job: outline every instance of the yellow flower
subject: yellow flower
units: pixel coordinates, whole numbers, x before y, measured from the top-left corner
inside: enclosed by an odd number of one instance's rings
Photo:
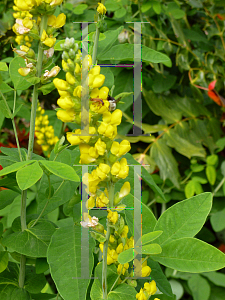
[[[110,243],[112,244],[116,241],[114,236],[112,235],[110,235],[109,242]]]
[[[79,146],[81,155],[80,156],[80,163],[83,164],[89,164],[95,161],[98,156],[98,154],[94,147],[89,146],[91,145],[84,144],[80,144]]]
[[[16,23],[14,24],[14,26],[13,26],[13,30],[17,34],[23,35],[23,34],[28,33],[31,30],[32,27],[31,27],[31,24],[33,26],[33,24],[31,20],[29,20],[30,21],[29,23],[26,22],[25,23],[27,23],[29,25],[29,27],[27,27],[23,24],[23,20],[22,19],[16,19]],[[29,28],[30,26],[31,28]],[[31,22],[31,23],[30,22]]]
[[[98,130],[99,134],[104,135],[106,137],[111,138],[109,139],[114,139],[116,137],[117,133],[117,127],[106,123],[105,122],[101,122],[100,127],[99,125]]]
[[[100,249],[103,254],[103,251],[104,243],[100,243],[99,246]]]
[[[66,80],[70,85],[74,85],[76,82],[76,80],[74,76],[69,72],[67,72],[66,75]]]
[[[71,145],[78,145],[82,142],[79,136],[78,136],[74,134],[78,134],[76,129],[75,132],[76,133],[71,132],[67,132],[67,139]]]
[[[95,142],[95,147],[98,152],[99,155],[104,155],[105,153],[106,148],[106,144],[102,141],[101,141],[100,137],[96,143]]]
[[[55,86],[58,90],[65,91],[69,89],[70,88],[69,84],[65,81],[61,79],[57,78],[56,77],[53,81],[53,82]]]
[[[110,219],[108,220],[114,224],[118,221],[118,214],[115,210],[115,212],[110,211],[112,210],[107,210],[108,212],[107,218]]]
[[[122,236],[120,237],[127,238],[127,236],[129,229],[127,225],[125,225],[121,234],[119,235]]]
[[[18,72],[20,75],[25,77],[26,76],[30,73],[31,69],[30,68],[22,67],[18,69]]]
[[[98,13],[103,15],[106,14],[106,10],[107,11],[105,6],[101,3],[98,3],[97,11]]]
[[[64,26],[66,19],[66,15],[63,13],[62,13],[57,16],[59,17],[57,17],[53,15],[51,15],[48,19],[48,26],[52,26],[54,28],[59,28],[63,26]]]
[[[109,265],[117,261],[118,255],[114,249],[109,249],[108,247],[107,256],[107,265]]]
[[[130,151],[131,148],[130,143],[130,142],[126,140],[124,140],[119,144],[118,142],[114,141],[111,147],[111,153],[116,156],[119,157],[125,154]]]
[[[101,87],[104,83],[105,79],[105,76],[102,74],[98,74],[100,75],[96,75],[94,78],[93,82],[91,86],[91,88],[97,88]]]
[[[71,97],[65,96],[67,97],[60,97],[57,101],[58,106],[64,109],[69,109],[73,107],[74,107],[74,103]]]
[[[80,98],[81,98],[82,85],[81,87],[80,85],[76,87],[73,92],[73,96]]]
[[[120,274],[120,273],[124,275],[126,271],[129,267],[129,263],[125,263],[124,265],[120,264],[118,265],[117,269],[117,273]]]
[[[139,293],[137,294],[136,295],[136,299],[139,300],[147,300],[147,299],[142,288],[141,288]]]
[[[120,162],[118,162],[118,161],[114,163],[111,169],[111,174],[119,178],[121,178],[125,179],[128,175],[129,171],[129,167],[128,167],[126,158],[122,158]]]
[[[63,59],[62,61],[62,65],[63,69],[65,72],[69,71],[69,68],[67,64]]]
[[[124,249],[123,243],[121,243],[117,246],[116,251],[118,254],[119,254],[123,252],[123,247]]]
[[[89,74],[95,75],[99,75],[100,73],[100,66],[98,65],[96,66],[94,66],[89,72]]]
[[[50,6],[54,7],[61,4],[63,1],[64,0],[52,0],[54,1],[50,2]]]
[[[53,77],[57,76],[57,75],[61,69],[59,66],[54,66],[56,67],[53,67],[50,71],[46,70],[43,76],[44,76],[45,79],[49,79]]]
[[[125,182],[120,190],[119,194],[119,198],[121,199],[128,195],[130,192],[130,184],[127,180],[127,182]]]
[[[56,39],[57,38],[53,38],[49,37],[48,36],[45,30],[43,30],[41,37],[41,39],[42,43],[51,48],[52,47],[54,46]]]
[[[109,199],[107,198],[103,192],[102,192],[100,196],[96,198],[96,207],[103,207],[107,206],[108,202],[109,204]]]
[[[88,69],[92,66],[92,59],[91,55],[86,55],[84,59],[83,60],[83,64],[81,65],[85,68],[89,68]]]
[[[95,198],[91,196],[87,201],[86,204],[86,208],[89,209],[93,208],[95,205]]]
[[[75,120],[75,115],[73,109],[70,109],[66,110],[58,110],[56,114],[58,119],[59,119],[63,122],[71,122]]]
[[[156,282],[153,280],[149,283],[146,282],[144,285],[144,288],[147,292],[149,296],[152,295],[154,295],[155,294],[157,290],[156,286]]]

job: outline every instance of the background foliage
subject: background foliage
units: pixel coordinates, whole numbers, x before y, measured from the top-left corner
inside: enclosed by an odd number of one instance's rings
[[[149,49],[156,50],[170,57],[163,63],[157,63],[152,56],[143,60],[142,76],[143,88],[142,99],[143,111],[142,115],[143,119],[142,130],[145,135],[138,137],[125,137],[133,143],[132,150],[133,157],[141,163],[147,165],[146,170],[150,173],[165,195],[164,200],[143,181],[142,202],[151,208],[157,218],[169,207],[187,198],[206,192],[213,192],[213,205],[209,216],[197,237],[225,251],[225,200],[225,172],[224,153],[225,142],[224,131],[224,108],[213,101],[201,87],[207,89],[210,82],[217,80],[215,89],[219,94],[224,95],[224,72],[225,44],[224,40],[225,0],[205,1],[195,0],[185,1],[106,1],[107,15],[102,25],[97,59],[99,64],[132,63],[134,57],[128,57],[128,50],[133,48],[134,33],[133,24],[128,22],[142,21],[142,55],[144,56],[144,45]],[[165,273],[178,299],[210,300],[215,299],[222,300],[224,296],[225,276],[224,271],[196,274],[179,272],[166,267]],[[50,230],[55,230],[51,223],[64,224],[58,233],[64,235],[67,230],[65,225],[72,219],[79,221],[76,211],[76,203],[80,201],[78,191],[74,196],[72,192],[77,186],[75,182],[68,182],[67,193],[62,196],[58,190],[54,201],[46,212],[47,216],[39,228],[49,226]],[[81,41],[81,22],[94,21],[95,9],[98,1],[66,1],[56,13],[64,12],[67,16],[67,22],[56,39],[60,41],[68,37],[74,37],[77,41]],[[17,104],[20,109],[17,113],[16,120],[21,145],[26,147],[30,110],[30,84],[25,80],[19,82],[15,71],[10,70],[8,76],[5,71],[0,71],[1,78],[13,87],[12,82],[16,82],[21,90],[18,91],[19,100]],[[2,45],[0,55],[2,62],[10,63],[14,57],[10,44],[16,45],[14,41],[15,37],[11,29],[14,22],[12,15],[13,2],[7,1],[0,4],[0,41]],[[11,227],[15,231],[17,217],[20,217],[20,199],[16,188],[17,182],[13,177],[15,190],[10,182],[11,194],[7,195],[9,203],[3,203],[4,193],[8,190],[2,190],[0,196],[1,222],[6,230]],[[111,88],[115,84],[114,96],[124,91],[133,92],[133,67],[120,68],[104,67],[103,72],[107,79],[105,85]],[[55,116],[57,93],[51,85],[40,93],[40,101],[44,107],[57,136],[61,137],[65,127]],[[117,105],[124,112],[123,121],[119,133],[121,139],[133,130],[133,96],[131,94]],[[43,208],[42,200],[46,197],[40,191],[46,191],[43,179],[38,188],[35,184],[29,188],[27,208],[29,214],[38,214]],[[4,108],[0,99],[0,123],[1,131],[0,144],[5,147],[16,147],[11,123],[3,112]],[[45,271],[50,285],[46,285],[46,291],[51,293],[56,291],[49,272],[46,259],[37,258],[36,270]],[[67,150],[57,160],[71,165],[75,162]],[[60,65],[61,48],[59,43],[55,45],[56,52],[54,63]],[[90,51],[93,43],[94,24],[89,24]],[[9,90],[6,95],[9,106],[13,107],[13,92]],[[56,191],[63,180],[55,176],[52,183]],[[0,161],[3,167],[7,166],[6,152],[2,151]],[[45,286],[45,279],[38,277],[39,291]],[[9,184],[5,178],[0,180],[2,188],[8,188]],[[36,144],[35,150],[37,154],[42,154],[41,148]],[[68,128],[75,129],[74,124],[68,123]],[[10,254],[17,261],[18,253]],[[0,88],[3,93],[5,88],[1,82]],[[60,77],[64,79],[64,72],[60,72]],[[8,268],[14,268],[12,261]],[[11,154],[16,155],[11,149]],[[45,248],[39,250],[45,252]],[[28,256],[32,253],[24,253]],[[31,289],[31,293],[37,293]],[[4,265],[0,269],[4,270]]]

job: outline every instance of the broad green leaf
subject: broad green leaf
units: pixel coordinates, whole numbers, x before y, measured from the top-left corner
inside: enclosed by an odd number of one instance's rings
[[[0,171],[0,176],[1,176],[17,171],[23,167],[32,163],[36,161],[34,160],[31,160],[27,161],[17,162],[7,167],[3,168],[4,169]]]
[[[152,88],[155,93],[161,93],[170,90],[172,88],[176,81],[177,77],[173,75],[164,76],[160,74],[156,74],[156,76],[155,76]]]
[[[10,190],[2,190],[0,194],[0,210],[11,204],[15,198],[16,197],[19,195],[17,192]]]
[[[7,62],[1,62],[0,60],[0,71],[8,71],[8,67],[6,63]]]
[[[170,13],[174,18],[175,19],[180,19],[184,17],[185,16],[185,12],[183,10],[179,9],[173,9],[175,10],[171,10]]]
[[[218,272],[210,272],[206,273],[202,273],[201,275],[202,275],[212,282],[213,283],[218,286],[225,287],[225,274]]]
[[[133,61],[134,59],[134,45],[130,44],[120,44],[114,46],[100,57],[101,60],[110,60],[125,61],[123,60],[129,61]],[[154,63],[162,63],[169,67],[173,66],[172,65],[170,58],[166,55],[149,48],[144,45],[142,45],[142,60],[143,62]],[[140,61],[141,59],[141,51],[140,53]]]
[[[212,286],[211,289],[211,294],[209,300],[224,300],[224,288]]]
[[[136,242],[135,246],[144,245],[151,242],[152,241],[158,237],[164,232],[161,231],[155,231],[151,232],[150,232],[146,234],[145,234]]]
[[[109,292],[107,300],[123,300],[127,298],[134,299],[136,298],[136,295],[137,293],[134,287],[130,286],[126,284],[121,284],[113,290],[114,291]]]
[[[214,247],[200,240],[193,238],[185,237],[183,238],[171,241],[163,246],[161,254],[152,256],[152,260],[153,259],[166,266],[182,272],[190,272],[194,273],[207,272],[214,271],[225,267],[225,255],[221,251]]]
[[[213,155],[207,156],[207,157],[206,161],[208,165],[212,165],[213,166],[217,164],[218,160],[218,155],[214,154]]]
[[[35,272],[35,268],[32,266],[26,266],[26,275],[25,280],[24,287],[27,291],[31,293],[36,293],[34,294],[41,292],[41,291],[45,286],[47,282],[44,274],[36,274]]]
[[[132,260],[136,257],[136,253],[135,255],[134,250],[135,249],[131,248],[129,249],[128,249],[122,252],[118,255],[118,259],[117,259],[120,264],[124,264],[131,261]]]
[[[5,93],[13,91],[13,88],[12,88],[7,84],[5,82],[1,82],[0,85],[0,89],[2,93]]]
[[[32,298],[32,300],[48,300],[50,299],[57,300],[58,294],[52,294],[44,293],[41,293],[37,294],[31,294]]]
[[[150,155],[154,160],[159,168],[160,172],[160,177],[165,181],[166,179],[170,179],[173,184],[177,187],[179,187],[178,176],[179,178],[178,164],[171,152],[171,150],[166,144],[165,140],[159,139],[158,141],[154,142],[150,150]]]
[[[198,274],[194,274],[196,275],[192,275],[192,276],[188,281],[188,286],[190,289],[192,293],[193,297],[194,300],[208,300],[210,295],[210,291],[211,289],[209,284],[207,280]]]
[[[143,203],[142,204],[142,233],[143,235],[149,232],[149,231],[153,231],[153,229],[157,221],[154,215],[150,209]],[[133,212],[132,208],[134,207],[134,201],[140,201],[140,200],[130,194],[127,197],[122,200],[122,204],[125,204],[127,209],[125,211],[125,217],[128,225],[131,232],[133,232],[134,225],[135,221],[133,217]]]
[[[8,107],[7,106],[4,101],[5,100],[1,100],[0,103],[0,109],[2,113],[5,117],[6,118],[11,118],[12,114],[10,108]]]
[[[43,220],[39,220],[39,221],[33,228],[28,228],[22,232],[16,232],[9,235],[3,238],[2,242],[4,245],[21,254],[33,257],[45,257],[47,250],[51,237],[55,231],[55,227],[47,221]]]
[[[37,89],[39,90],[44,94],[42,95],[46,95],[48,94],[55,89],[55,87],[53,83],[53,82],[50,83],[42,85],[40,88]],[[62,52],[62,49],[61,50]]]
[[[21,67],[26,67],[24,59],[18,56],[17,56],[10,62],[9,69],[9,74],[16,90],[27,90],[32,84],[27,81],[26,78],[26,77],[21,76],[18,71],[18,69]]]
[[[35,184],[42,176],[43,175],[43,171],[38,162],[36,161],[35,163],[28,165],[23,168],[17,171],[16,175],[16,179],[19,187],[21,190],[24,190],[29,188]]]
[[[86,4],[80,4],[76,6],[74,10],[73,9],[74,14],[78,15],[83,14],[85,9],[87,9],[88,5]]]
[[[150,245],[146,245],[141,247],[135,247],[135,250],[140,254],[153,255],[158,254],[162,252],[162,247],[161,249],[160,245],[156,244],[148,244]]]
[[[115,11],[114,18],[121,18],[125,16],[127,11],[124,7],[121,8]]]
[[[98,241],[99,243],[103,243],[107,240],[106,239],[104,235],[94,231],[91,231],[90,233],[92,237]]]
[[[155,241],[161,245],[164,245],[174,240],[186,237],[192,237],[196,235],[200,230],[203,226],[210,211],[212,206],[212,193],[204,193],[185,200],[177,203],[169,208],[161,215],[156,224],[154,231],[161,230],[163,231],[162,235],[157,238]]]
[[[150,2],[148,2],[141,5],[141,12],[144,13],[150,9],[152,5]]]
[[[215,232],[219,232],[223,230],[225,227],[225,221],[224,223],[225,217],[225,208],[221,210],[214,213],[212,213],[211,217],[210,215],[210,220],[212,227]]]
[[[102,54],[107,51],[111,49],[114,43],[117,42],[119,33],[123,30],[123,28],[125,27],[121,26],[119,28],[115,30],[111,30],[104,32],[104,34],[106,38],[103,40],[98,42],[97,55],[97,59],[100,60],[101,60]],[[117,5],[118,4],[114,3],[114,8],[116,4]]]
[[[154,10],[156,14],[160,14],[161,12],[161,4],[159,3],[160,2],[154,1],[152,5],[153,9]]]
[[[72,181],[79,182],[80,180],[79,176],[76,173],[74,169],[70,166],[66,164],[61,163],[56,161],[41,161],[40,163],[51,173],[62,178],[66,180],[70,180]]]
[[[168,98],[169,97],[164,97],[160,95],[155,94],[153,91],[147,91],[143,88],[143,94],[145,98],[145,100],[151,111],[155,114],[162,117],[168,124],[180,121],[182,117],[182,111],[174,106],[174,102],[173,100]]]
[[[18,151],[18,149],[16,148],[12,148],[2,147],[1,146],[0,151],[9,157],[6,158],[9,159],[10,159],[20,162],[20,157]],[[22,148],[21,149],[21,153],[23,160],[26,160],[26,153],[27,153],[26,149]],[[37,156],[33,154],[35,158]]]
[[[215,167],[211,165],[207,165],[206,168],[206,175],[208,180],[211,185],[214,185],[216,180],[216,171]]]
[[[8,252],[6,251],[0,251],[0,273],[1,273],[7,268],[8,264]]]
[[[109,69],[111,68],[105,67],[101,69],[104,69],[101,71],[101,75],[102,73],[105,77],[104,86],[107,86],[110,90],[114,84],[114,76],[111,70]]]
[[[188,182],[185,187],[185,194],[186,198],[190,198],[194,196],[195,192],[195,182],[192,180],[188,181]]]
[[[151,279],[158,283],[157,284],[157,288],[163,293],[170,297],[173,297],[173,293],[169,282],[167,278],[164,274],[159,263],[155,261],[150,258],[148,258],[147,263],[148,267],[149,265],[151,269]]]
[[[71,220],[71,225],[69,226],[59,228],[52,237],[51,242],[48,249],[47,259],[50,266],[50,271],[53,279],[60,294],[66,300],[73,300],[75,294],[77,299],[85,299],[88,286],[90,282],[90,278],[92,273],[93,263],[94,265],[93,252],[94,242],[92,238],[88,239],[89,243],[89,247],[87,246],[87,252],[89,248],[89,252],[89,265],[82,266],[81,263],[82,258],[80,254],[84,252],[84,248],[81,249],[81,231],[81,227],[75,226]],[[81,278],[81,269],[86,267],[87,271],[85,275],[85,278]],[[82,229],[83,231],[88,229]]]

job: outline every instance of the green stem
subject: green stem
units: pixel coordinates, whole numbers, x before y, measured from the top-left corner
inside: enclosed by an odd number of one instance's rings
[[[34,142],[35,124],[36,113],[38,97],[38,90],[39,84],[35,84],[33,89],[32,104],[31,112],[30,127],[29,137],[28,148],[27,160],[30,160],[32,158],[33,146]],[[27,226],[26,225],[26,204],[27,190],[23,190],[22,192],[21,199],[21,227],[22,231],[26,230]],[[24,287],[25,276],[26,260],[26,256],[22,255],[21,256],[20,264],[19,279],[19,287],[22,288]],[[41,77],[42,68],[43,54],[43,50],[41,41],[39,41],[38,53],[37,64],[37,77]],[[47,26],[48,16],[44,15],[41,20],[40,27],[40,37],[42,34],[43,30],[46,30]]]
[[[96,64],[97,50],[99,38],[100,31],[97,25],[96,26],[95,38],[94,43],[92,57],[92,64],[94,65]],[[98,22],[99,20],[99,15],[98,17]]]
[[[221,187],[225,181],[225,176],[220,182],[215,189],[212,194],[213,197],[216,193]]]
[[[111,233],[111,228],[109,226],[109,220],[107,223],[107,227],[106,240],[104,244],[103,251],[103,260],[102,277],[102,283],[103,299],[107,299],[107,254],[109,238]]]

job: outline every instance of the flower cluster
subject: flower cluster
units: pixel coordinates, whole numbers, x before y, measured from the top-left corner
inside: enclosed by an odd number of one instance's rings
[[[139,293],[136,294],[136,299],[139,300],[145,300],[149,299],[150,296],[155,294],[157,290],[156,286],[156,282],[153,280],[149,283],[150,282],[146,282],[144,285],[144,288],[141,288]],[[160,300],[157,298],[153,299],[156,300]]]
[[[47,155],[49,155],[54,146],[57,142],[59,140],[57,136],[55,136],[53,126],[49,126],[49,124],[48,115],[43,115],[45,114],[45,110],[39,105],[37,111],[37,113],[35,123],[35,135],[37,139],[37,144],[39,144],[42,148],[43,151],[47,152]]]

